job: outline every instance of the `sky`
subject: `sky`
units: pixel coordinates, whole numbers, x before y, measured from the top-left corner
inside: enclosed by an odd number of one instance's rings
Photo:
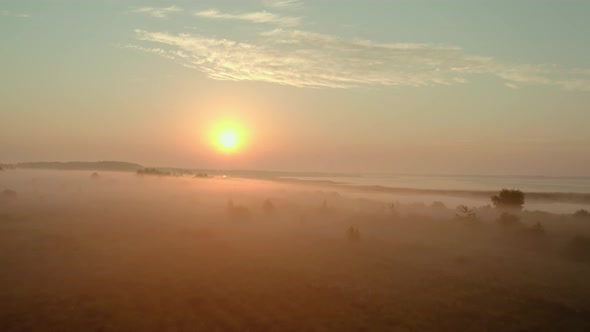
[[[123,160],[151,166],[292,171],[322,171],[371,173],[590,176],[590,1],[558,0],[355,1],[347,0],[158,1],[0,0],[0,162]],[[212,144],[211,132],[224,123],[240,129],[240,147],[231,153],[221,151]]]

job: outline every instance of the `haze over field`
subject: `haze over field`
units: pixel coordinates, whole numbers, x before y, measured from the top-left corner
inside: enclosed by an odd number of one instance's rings
[[[383,1],[275,0],[205,1],[141,0],[63,1],[0,0],[0,331],[590,331],[590,57],[590,1],[518,0]]]
[[[590,234],[590,219],[525,211],[516,225],[499,224],[500,212],[489,207],[477,208],[475,218],[442,204],[394,203],[351,197],[317,185],[290,184],[259,180],[178,176],[137,175],[129,173],[70,171],[17,170],[2,174],[2,184],[18,190],[14,196],[4,192],[0,200],[0,257],[3,267],[0,277],[0,328],[4,331],[120,330],[173,331],[250,330],[254,331],[347,330],[492,330],[514,331],[523,329],[583,331],[589,328],[590,266],[587,238]],[[360,238],[350,237],[351,228],[360,233]],[[539,221],[543,224],[541,232],[535,226]]]

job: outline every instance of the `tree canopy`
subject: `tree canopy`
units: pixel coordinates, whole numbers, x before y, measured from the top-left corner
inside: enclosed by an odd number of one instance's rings
[[[521,211],[525,202],[525,195],[522,191],[515,189],[502,189],[499,194],[491,197],[492,202],[496,208],[516,210]]]

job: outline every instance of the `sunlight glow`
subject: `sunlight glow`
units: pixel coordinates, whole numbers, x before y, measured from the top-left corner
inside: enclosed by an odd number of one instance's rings
[[[219,143],[223,148],[227,150],[235,148],[238,142],[238,138],[237,134],[233,131],[229,130],[226,130],[221,133],[219,137]]]
[[[212,132],[211,137],[211,141],[218,151],[225,153],[235,153],[239,151],[242,147],[244,139],[244,135],[242,130],[240,126],[235,123],[221,123],[216,126]]]

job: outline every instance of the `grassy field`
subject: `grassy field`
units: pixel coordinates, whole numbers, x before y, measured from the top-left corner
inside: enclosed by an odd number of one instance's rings
[[[590,222],[549,214],[522,214],[522,224],[508,229],[496,224],[494,211],[480,212],[476,220],[458,220],[453,209],[416,205],[396,205],[394,209],[381,202],[355,198],[317,188],[252,180],[143,177],[124,173],[101,173],[98,179],[87,172],[17,171],[0,174],[0,190],[11,188],[18,196],[0,199],[0,331],[557,331],[590,331],[590,264],[573,258],[568,249],[574,236],[589,236]],[[348,241],[345,231],[352,226],[359,229],[361,241]],[[528,226],[541,220],[546,234],[532,234]]]

